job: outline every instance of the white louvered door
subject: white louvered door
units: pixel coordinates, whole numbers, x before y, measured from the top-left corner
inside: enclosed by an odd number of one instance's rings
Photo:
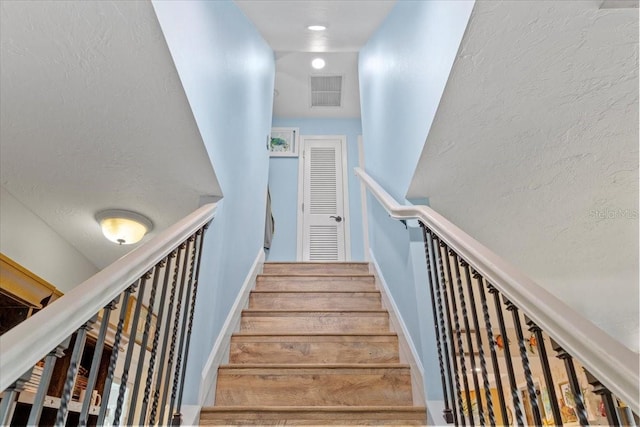
[[[346,252],[345,247],[345,218],[342,162],[347,160],[342,158],[342,137],[328,137],[324,139],[305,139],[303,159],[304,159],[303,219],[303,261],[345,261]]]

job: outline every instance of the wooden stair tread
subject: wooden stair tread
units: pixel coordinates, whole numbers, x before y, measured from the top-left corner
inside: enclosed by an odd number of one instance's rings
[[[258,278],[263,277],[269,278],[284,277],[288,278],[292,277],[303,278],[322,278],[320,279],[335,278],[339,279],[346,278],[351,278],[355,279],[366,278],[374,278],[374,275],[369,273],[310,273],[293,272],[289,273],[261,273],[257,275]]]
[[[319,369],[333,370],[335,369],[354,370],[367,369],[371,370],[380,369],[408,369],[411,367],[407,364],[399,363],[337,363],[332,364],[325,363],[321,364],[228,364],[220,365],[220,369],[262,369],[266,370],[271,369],[285,370],[289,369],[296,370],[302,370],[306,369],[310,370]]]
[[[251,293],[264,294],[380,294],[380,291],[376,290],[353,291],[351,290],[323,290],[303,289],[298,290],[252,290]]]
[[[255,314],[260,315],[273,313],[277,315],[287,315],[304,314],[327,313],[331,314],[340,313],[348,314],[352,313],[357,314],[361,313],[384,314],[388,314],[387,310],[377,309],[351,309],[347,310],[339,309],[311,309],[307,310],[293,309],[285,309],[281,310],[273,309],[255,309],[245,309],[242,311],[243,315],[251,315]]]
[[[426,411],[426,407],[422,406],[215,406],[211,407],[202,407],[202,412],[239,412],[243,411],[278,412],[365,412],[373,411],[378,412],[402,412],[409,413]]]
[[[269,332],[237,332],[232,335],[232,337],[244,338],[245,337],[365,337],[388,336],[396,337],[398,333],[392,332],[350,332],[342,333],[326,332],[328,333],[318,332],[301,333],[295,332],[284,332],[280,333],[276,332],[271,333]]]

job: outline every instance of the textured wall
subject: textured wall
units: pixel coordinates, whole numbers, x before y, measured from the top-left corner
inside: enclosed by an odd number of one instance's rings
[[[266,139],[271,126],[275,68],[272,50],[233,2],[208,1],[175,2],[157,1],[154,6],[218,180],[224,196],[216,217],[206,237],[195,321],[185,389],[185,403],[197,403],[202,367],[248,272],[263,244],[266,192],[269,166]]]
[[[600,9],[597,1],[549,2],[512,2],[478,1],[409,191],[410,196],[428,196],[431,206],[632,349],[638,350],[638,9]]]
[[[268,257],[269,261],[296,261],[297,242],[298,176],[299,158],[271,157],[270,162],[269,179],[272,201],[272,208],[276,224],[276,231]],[[273,127],[299,127],[301,135],[347,135],[347,155],[351,250],[351,257],[355,262],[364,260],[362,226],[362,212],[360,200],[360,189],[358,180],[352,169],[358,165],[358,155],[357,138],[361,133],[360,119],[296,119],[274,118]]]
[[[50,283],[65,293],[94,274],[99,270],[87,258],[68,242],[52,229],[40,218],[21,203],[3,187],[0,187],[0,245],[0,252],[7,256]]]

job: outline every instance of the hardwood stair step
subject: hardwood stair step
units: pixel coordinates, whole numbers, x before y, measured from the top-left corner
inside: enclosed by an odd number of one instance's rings
[[[265,273],[291,274],[294,273],[309,273],[336,274],[369,273],[369,267],[368,263],[349,262],[329,262],[325,263],[317,262],[268,262],[264,264],[263,271]]]
[[[274,274],[262,274],[257,276],[255,291],[298,291],[302,290],[321,291],[350,291],[354,292],[375,291],[374,276],[370,274],[348,275],[296,274],[298,275]]]
[[[236,334],[231,337],[231,341],[229,361],[234,364],[255,363],[289,363],[293,364],[324,363],[399,363],[398,339],[397,335],[393,333],[386,334],[331,334],[289,334],[285,335],[245,334]]]
[[[308,310],[304,311],[292,310],[265,310],[249,309],[243,311],[240,326],[240,332],[273,332],[308,333],[323,332],[327,333],[362,332],[389,332],[389,316],[385,310]]]
[[[358,292],[315,292],[306,291],[283,291],[275,292],[255,291],[251,293],[249,300],[249,308],[272,309],[294,309],[298,310],[313,309],[332,309],[351,310],[374,309],[382,309],[380,291]]]
[[[227,365],[219,367],[215,402],[219,406],[262,405],[270,406],[274,405],[307,406],[319,405],[342,406],[382,405],[389,406],[411,406],[413,402],[409,365],[392,364],[290,365],[250,365]]]
[[[426,407],[399,406],[364,406],[352,407],[330,406],[300,406],[296,407],[280,406],[267,407],[263,406],[240,406],[236,407],[216,407],[202,408],[200,415],[200,425],[426,425]]]

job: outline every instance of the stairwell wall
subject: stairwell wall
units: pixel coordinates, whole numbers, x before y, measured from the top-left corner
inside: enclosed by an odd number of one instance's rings
[[[218,207],[217,214],[205,238],[194,323],[184,393],[184,403],[199,404],[199,384],[206,359],[209,354],[250,268],[263,246],[266,194],[269,162],[266,140],[271,128],[275,67],[273,52],[253,25],[232,1],[193,1],[187,2],[155,1],[153,5],[161,26],[224,196]]]
[[[432,1],[428,2],[398,2],[386,19],[359,53],[359,76],[362,111],[362,121],[366,171],[384,187],[397,201],[404,202],[409,185],[441,98],[475,1]],[[437,401],[443,399],[434,374],[437,360],[433,351],[435,344],[434,337],[424,333],[425,325],[420,325],[432,318],[430,300],[417,298],[427,285],[426,276],[414,273],[425,269],[416,253],[419,248],[415,241],[416,230],[405,229],[404,225],[392,219],[370,194],[368,200],[370,242],[372,258],[376,260],[423,364],[425,377],[427,401]]]

